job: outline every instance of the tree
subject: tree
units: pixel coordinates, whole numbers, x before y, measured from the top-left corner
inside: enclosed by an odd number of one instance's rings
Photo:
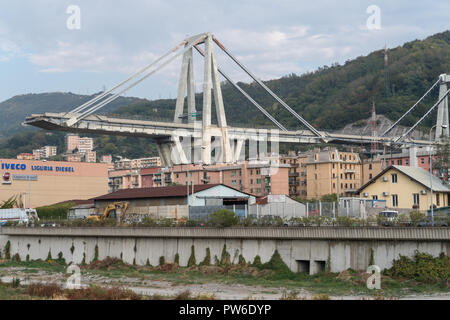
[[[214,226],[221,227],[230,227],[238,224],[239,223],[239,219],[235,214],[233,211],[225,209],[220,209],[211,214],[209,222]]]
[[[337,194],[333,193],[335,194],[331,194],[323,195],[320,199],[320,201],[325,202],[337,202]]]
[[[449,175],[450,157],[450,138],[446,137],[447,138],[443,138],[443,144],[439,144],[437,147],[435,160],[433,160],[433,169],[439,172],[438,176],[442,178],[443,183],[449,183],[449,179],[450,179]]]

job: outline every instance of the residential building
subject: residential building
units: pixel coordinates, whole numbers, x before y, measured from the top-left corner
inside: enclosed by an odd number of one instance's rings
[[[112,162],[112,155],[103,155],[101,158],[100,162],[102,163],[106,163],[111,164]]]
[[[289,194],[288,175],[289,165],[282,164],[271,167],[270,161],[276,161],[272,159],[265,163],[261,163],[253,161],[246,161],[241,164],[218,165],[204,166],[196,164],[176,165],[170,168],[132,168],[132,161],[125,159],[115,164],[115,169],[110,171],[110,191],[127,188],[141,187],[161,187],[175,185],[223,184],[245,192],[259,196],[270,194]],[[140,184],[135,186],[129,182],[129,176],[139,176]]]
[[[22,153],[18,155],[17,154],[17,159],[20,160],[32,160],[34,159],[34,155],[31,153]]]
[[[433,204],[436,208],[450,206],[450,186],[443,184],[439,178],[433,175],[430,182],[430,173],[422,168],[409,166],[400,166],[394,165],[385,169],[371,180],[356,191],[363,198],[377,200],[386,200],[388,208],[392,208],[407,209],[424,211],[430,209],[431,205],[431,199],[430,190],[433,189]]]
[[[66,135],[66,151],[67,153],[71,153],[76,149],[78,149],[79,143],[79,136],[75,134],[70,134]]]
[[[77,135],[71,134],[66,135],[66,150],[67,154],[66,155],[67,161],[78,162],[86,162],[93,163],[97,162],[96,156],[96,152],[92,150],[94,150],[94,145],[93,138],[83,137],[81,138]]]
[[[57,147],[55,146],[44,146],[44,147],[37,149],[33,150],[33,158],[34,160],[47,159],[49,158],[57,155]]]
[[[306,153],[297,155],[294,151],[290,151],[287,155],[280,155],[280,163],[290,165],[289,172],[289,197],[298,197],[307,198],[307,180],[306,173],[307,175],[306,165],[308,157]]]
[[[361,185],[361,161],[358,153],[352,152],[342,152],[335,149],[329,149],[321,150],[314,150],[309,156],[306,164],[307,172],[307,199],[318,199],[324,195],[330,194],[353,195]]]
[[[124,158],[115,162],[114,165],[115,169],[119,170],[120,169],[137,169],[144,168],[161,167],[161,161],[160,157],[148,157],[150,158],[128,159]]]

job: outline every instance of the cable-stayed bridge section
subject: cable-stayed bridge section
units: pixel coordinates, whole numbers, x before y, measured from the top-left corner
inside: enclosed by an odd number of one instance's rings
[[[107,91],[100,94],[84,104],[66,113],[54,113],[34,114],[26,118],[25,123],[47,130],[54,130],[79,133],[90,133],[133,136],[150,138],[156,142],[163,162],[166,166],[183,163],[199,162],[210,165],[213,161],[227,163],[234,162],[243,151],[247,142],[266,140],[273,145],[280,143],[308,144],[327,143],[356,144],[370,144],[375,142],[382,145],[397,146],[424,146],[440,142],[440,137],[449,135],[448,120],[448,95],[450,91],[447,87],[450,77],[444,73],[418,102],[387,130],[379,136],[361,136],[326,132],[315,128],[304,119],[272,91],[234,56],[210,33],[204,33],[186,39],[152,63]],[[173,122],[168,122],[122,119],[95,114],[98,110],[164,67],[182,55],[182,65]],[[288,130],[232,80],[225,72],[218,67],[214,50],[214,43],[221,50],[275,100],[298,120],[301,127],[297,130]],[[227,122],[219,79],[220,74],[274,124],[274,129],[260,129],[228,126]],[[438,100],[420,120],[401,136],[391,137],[387,134],[397,125],[439,84],[440,89]],[[436,108],[438,108],[437,128],[435,141],[415,140],[409,138],[409,134]],[[194,63],[193,54],[194,49],[204,58],[203,91],[203,103],[201,112],[197,111],[195,101]],[[217,125],[211,122],[211,110],[213,97],[217,121]],[[199,122],[196,116],[201,113],[202,118]],[[184,113],[186,95],[187,113]],[[189,149],[184,143],[189,140]],[[198,155],[191,158],[190,154]]]

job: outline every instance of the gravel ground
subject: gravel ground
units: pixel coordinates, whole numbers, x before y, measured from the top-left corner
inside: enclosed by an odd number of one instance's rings
[[[169,281],[153,280],[129,277],[114,278],[109,278],[98,275],[83,275],[81,282],[82,286],[88,286],[92,284],[103,286],[120,286],[131,290],[139,294],[150,296],[153,295],[170,296],[174,296],[184,291],[188,290],[194,295],[202,294],[213,295],[218,299],[223,300],[247,299],[258,300],[279,300],[287,289],[281,288],[269,287],[251,286],[236,284],[223,284],[215,283],[199,284],[177,285]],[[36,273],[28,273],[24,272],[25,268],[3,268],[0,273],[4,275],[0,280],[6,283],[10,282],[15,278],[19,278],[22,284],[27,285],[31,283],[56,283],[64,287],[68,275],[64,273],[48,273],[44,271],[39,271]],[[412,295],[403,297],[398,300],[450,300],[450,292],[430,295]],[[350,300],[373,299],[371,296],[362,296],[346,295],[344,296],[329,296],[333,300]],[[311,299],[314,294],[306,290],[302,289],[297,290],[297,297],[301,299]]]

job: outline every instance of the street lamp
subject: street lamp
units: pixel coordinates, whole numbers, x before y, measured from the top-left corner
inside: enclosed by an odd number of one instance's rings
[[[429,136],[430,146],[429,151],[430,171],[430,201],[431,205],[430,206],[430,210],[432,222],[432,226],[434,226],[434,215],[433,200],[433,196],[432,177],[432,154],[431,135],[433,128],[434,128],[438,125],[435,125],[430,128]],[[442,128],[445,129],[447,128],[447,125],[442,125]]]

